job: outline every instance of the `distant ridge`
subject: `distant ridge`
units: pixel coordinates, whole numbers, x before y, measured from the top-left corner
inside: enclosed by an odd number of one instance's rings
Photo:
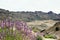
[[[0,9],[0,20],[3,19],[8,19],[6,18],[10,17],[15,20],[17,19],[20,20],[26,21],[30,22],[28,21],[40,20],[60,20],[60,14],[57,14],[51,11],[47,12],[37,11],[34,12],[30,11],[18,11],[16,12],[3,9]],[[2,19],[2,17],[3,17],[3,18]]]

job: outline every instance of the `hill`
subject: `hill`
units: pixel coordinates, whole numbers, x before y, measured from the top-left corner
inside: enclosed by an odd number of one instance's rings
[[[51,11],[48,12],[36,11],[35,12],[29,11],[24,12],[26,11],[18,11],[16,12],[3,9],[0,9],[0,19],[6,19],[11,17],[12,19],[17,20],[17,19],[20,20],[27,21],[28,22],[36,20],[60,20],[60,14],[57,14]]]

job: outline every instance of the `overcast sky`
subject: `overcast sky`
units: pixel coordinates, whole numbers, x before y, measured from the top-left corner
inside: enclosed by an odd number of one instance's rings
[[[46,12],[51,11],[58,13],[60,13],[60,0],[0,0],[0,8],[6,9],[12,11],[42,11]]]

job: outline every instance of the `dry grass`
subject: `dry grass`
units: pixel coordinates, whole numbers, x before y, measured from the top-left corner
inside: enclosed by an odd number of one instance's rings
[[[49,28],[53,26],[57,21],[49,20],[41,20],[43,21],[39,21],[27,22],[28,27],[29,26],[33,25],[33,26],[37,25],[46,24]]]

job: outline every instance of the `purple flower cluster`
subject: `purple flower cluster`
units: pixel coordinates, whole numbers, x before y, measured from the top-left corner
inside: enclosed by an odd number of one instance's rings
[[[16,21],[14,22],[9,20],[5,20],[0,22],[0,27],[2,28],[6,28],[4,27],[8,28],[13,27],[13,29],[15,24],[15,28],[19,31],[22,31],[23,34],[27,36],[32,40],[35,40],[35,35],[33,34],[31,29],[27,26],[26,22],[20,21]]]
[[[17,30],[22,30],[24,34],[30,38],[31,40],[35,40],[35,36],[32,32],[32,30],[27,26],[26,22],[20,21],[16,21],[15,25],[16,25]]]
[[[15,23],[9,20],[7,21],[5,20],[0,22],[0,27],[2,28],[9,27],[7,28],[12,27],[13,27],[14,24]]]

